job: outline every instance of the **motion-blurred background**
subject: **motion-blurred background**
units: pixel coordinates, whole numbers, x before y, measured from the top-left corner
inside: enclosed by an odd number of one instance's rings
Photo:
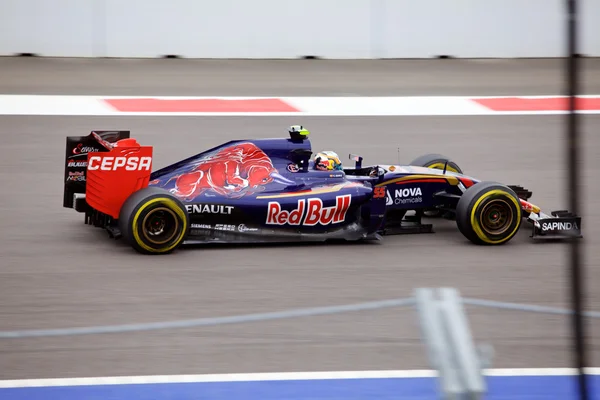
[[[62,208],[65,136],[85,135],[95,129],[126,129],[142,143],[154,146],[154,164],[156,169],[232,139],[283,136],[290,125],[301,124],[311,130],[314,149],[361,154],[367,163],[406,163],[425,152],[450,155],[468,175],[524,186],[533,192],[532,202],[547,210],[568,209],[565,117],[558,109],[471,116],[439,109],[378,113],[286,115],[170,115],[163,113],[128,115],[90,111],[83,96],[330,97],[360,98],[418,96],[552,96],[565,95],[566,3],[558,0],[318,0],[291,1],[285,0],[0,0],[0,321],[0,332],[155,323],[354,304],[410,297],[416,287],[456,287],[465,298],[570,309],[567,243],[532,243],[528,224],[508,245],[485,249],[466,242],[452,221],[436,221],[434,235],[389,237],[377,245],[230,247],[180,251],[166,257],[143,257],[84,224],[79,215]],[[209,386],[118,389],[98,387],[84,391],[21,391],[2,387],[26,386],[39,379],[157,375],[354,371],[418,371],[431,369],[413,308],[386,308],[237,324],[93,334],[0,338],[0,380],[29,379],[28,384],[0,383],[1,399],[175,398],[232,399],[434,398],[433,383],[394,381],[378,384],[337,381],[331,384],[310,382],[310,386]],[[560,379],[573,364],[570,319],[562,314],[466,305],[474,340],[494,346],[493,367],[514,380],[490,383],[489,398],[571,399],[574,395],[574,381]],[[585,268],[586,309],[600,311],[600,266],[599,105],[581,116],[581,200],[584,231],[583,264]],[[597,99],[600,91],[600,0],[580,1],[580,92]],[[586,317],[589,367],[600,366],[600,324]],[[525,374],[538,376],[538,381],[513,378]]]

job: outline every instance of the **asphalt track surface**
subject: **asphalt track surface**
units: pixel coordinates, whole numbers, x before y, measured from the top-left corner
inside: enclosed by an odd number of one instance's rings
[[[467,297],[568,308],[567,246],[562,243],[532,243],[527,225],[507,246],[488,248],[473,246],[462,237],[452,221],[435,221],[436,234],[387,237],[381,243],[361,244],[222,247],[183,249],[167,257],[142,257],[96,228],[85,226],[79,214],[61,207],[65,136],[85,134],[94,129],[128,129],[144,144],[154,145],[156,168],[233,138],[282,136],[289,125],[299,123],[311,129],[314,149],[333,149],[340,154],[361,153],[367,162],[408,162],[422,153],[441,152],[454,158],[469,175],[525,186],[534,192],[532,201],[547,210],[568,208],[562,116],[408,117],[76,117],[1,116],[0,121],[1,232],[0,241],[0,331],[126,324],[226,316],[355,303],[407,297],[418,287],[456,286]],[[404,307],[359,312],[209,327],[114,334],[0,340],[0,379],[129,375],[429,368],[413,310]],[[283,88],[273,79],[263,93],[296,94],[370,94],[475,94],[547,94],[561,92],[554,71],[559,61],[535,61],[459,62],[477,69],[475,80],[443,61],[394,63],[409,71],[380,92],[359,81],[341,61],[333,82],[327,78],[334,72],[304,72],[302,79],[294,80],[299,67],[279,68],[280,62],[261,62],[260,72],[273,68],[273,77],[288,74]],[[264,81],[243,78],[248,62],[239,62],[239,75],[229,81],[217,78],[203,86],[197,81],[184,88],[185,76],[175,74],[179,60],[116,61],[1,59],[1,93],[34,93],[248,95]],[[476,340],[495,345],[494,367],[563,367],[571,365],[568,317],[471,307],[467,308]],[[600,116],[583,116],[584,161],[581,172],[584,186],[584,218],[587,309],[600,311],[600,249],[600,222],[598,173]],[[592,366],[600,363],[600,325],[588,319]],[[365,63],[361,74],[393,72],[387,61]],[[463,78],[434,86],[446,74],[457,74]],[[600,92],[598,79],[585,88],[588,93]],[[111,72],[125,65],[130,69],[111,80]],[[234,61],[213,61],[213,65],[236,65]],[[81,65],[87,65],[91,71],[85,80]],[[433,78],[428,82],[418,81],[426,72]],[[398,82],[410,82],[405,91]],[[383,86],[383,77],[372,78]],[[411,70],[415,80],[405,77]]]
[[[350,96],[489,95],[555,95],[564,93],[563,78],[565,62],[561,59],[532,59],[512,60],[490,59],[468,60],[461,59],[439,60],[221,60],[152,59],[116,60],[7,58],[0,57],[0,84],[3,94],[151,95],[262,96]],[[588,94],[600,94],[600,59],[581,59],[583,85],[581,91]]]

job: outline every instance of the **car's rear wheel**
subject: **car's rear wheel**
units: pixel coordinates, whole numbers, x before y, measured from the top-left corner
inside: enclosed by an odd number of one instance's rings
[[[468,188],[459,200],[456,210],[456,222],[460,232],[473,243],[484,245],[498,245],[506,243],[515,236],[519,229],[522,221],[522,211],[519,199],[513,190],[506,186],[495,182],[481,182]]]
[[[146,254],[167,254],[173,251],[182,244],[189,231],[189,217],[185,208],[181,201],[164,189],[153,187],[148,187],[132,194],[124,204],[120,212],[119,225],[123,236],[138,252]]]

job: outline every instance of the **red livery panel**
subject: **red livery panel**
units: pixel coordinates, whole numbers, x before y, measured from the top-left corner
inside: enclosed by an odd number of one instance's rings
[[[252,143],[239,143],[232,146],[224,148],[208,160],[203,160],[190,171],[175,177],[175,187],[172,193],[177,196],[184,199],[193,199],[208,191],[212,191],[220,195],[230,197],[239,197],[263,188],[263,186],[273,181],[272,173],[277,172],[273,165],[271,160],[262,150]]]
[[[91,207],[114,218],[118,219],[122,205],[132,193],[147,186],[150,178],[152,166],[152,154],[153,150],[151,146],[140,146],[134,139],[127,139],[115,144],[109,152],[95,153],[97,152],[88,153],[86,200]]]

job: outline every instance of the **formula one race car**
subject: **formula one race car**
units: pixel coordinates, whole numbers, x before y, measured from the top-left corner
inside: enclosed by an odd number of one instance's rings
[[[386,165],[362,166],[362,156],[349,155],[355,163],[353,168],[316,170],[308,133],[302,126],[291,126],[288,138],[231,141],[151,173],[153,147],[142,146],[125,131],[92,131],[89,136],[67,137],[63,206],[85,213],[85,223],[106,229],[113,238],[124,237],[138,252],[150,254],[169,253],[183,244],[321,241],[332,239],[359,240],[381,239],[381,235],[433,232],[432,225],[421,223],[424,216],[441,216],[455,220],[460,232],[474,244],[501,245],[514,237],[524,220],[532,224],[532,238],[581,238],[581,218],[566,211],[557,211],[547,215],[528,201],[532,193],[522,187],[479,180],[464,174],[458,165],[442,155],[430,154],[419,157],[407,165]]]

